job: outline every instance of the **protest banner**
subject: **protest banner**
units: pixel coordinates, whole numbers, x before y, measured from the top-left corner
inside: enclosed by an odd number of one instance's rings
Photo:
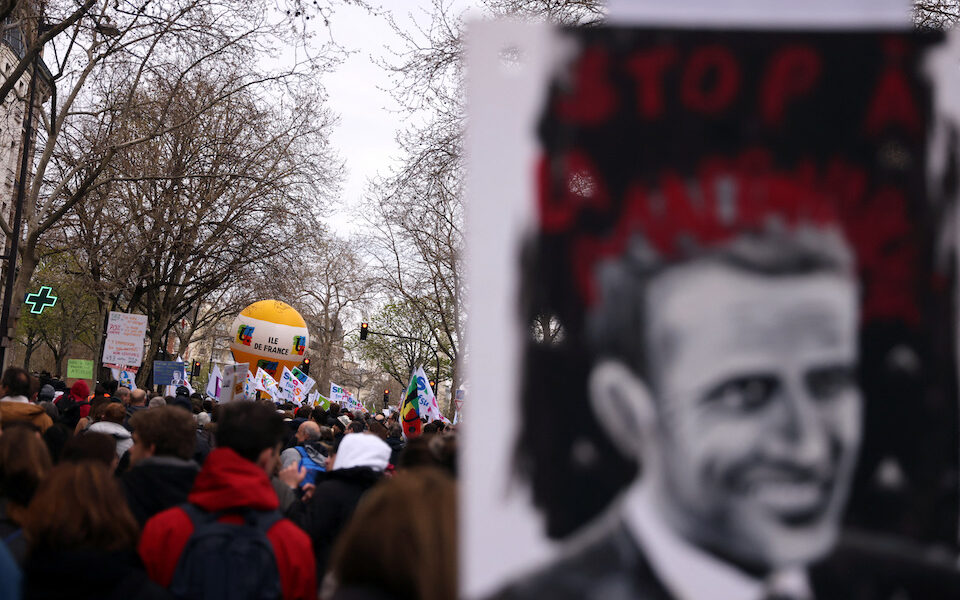
[[[224,403],[246,399],[244,392],[249,365],[246,362],[232,365],[226,365],[223,370],[222,386],[220,392],[220,403]]]
[[[248,370],[244,379],[244,396],[246,400],[255,400],[257,397],[257,383],[252,373]]]
[[[314,398],[312,406],[320,406],[324,410],[329,410],[330,406],[330,400],[326,397],[319,393],[319,391],[315,391],[310,395]]]
[[[408,440],[419,436],[422,432],[422,423],[419,411],[420,406],[417,381],[415,376],[412,376],[400,406],[400,419],[403,438]]]
[[[265,392],[276,402],[282,401],[283,395],[282,391],[275,380],[267,373],[263,369],[258,367],[256,377],[258,389]]]
[[[187,381],[186,377],[185,364],[181,361],[153,361],[153,384],[159,386],[169,386],[174,389],[179,386],[184,385]]]
[[[211,371],[206,388],[206,393],[208,397],[219,398],[221,394],[221,388],[223,380],[223,375],[218,365],[214,365]]]
[[[315,380],[310,377],[305,373],[301,371],[297,366],[291,372],[294,378],[295,378],[302,383],[302,393],[305,395],[309,393],[316,384]]]
[[[125,313],[110,311],[108,318],[107,330],[101,362],[105,364],[115,364],[139,367],[142,363],[143,358],[144,340],[148,323],[147,316],[133,313]]]
[[[67,379],[93,379],[94,375],[94,361],[85,359],[68,359],[67,372]]]
[[[418,392],[419,409],[418,410],[420,417],[427,416],[429,422],[442,419],[437,400],[422,366],[420,366],[414,372],[413,377],[415,380]]]
[[[351,397],[351,393],[341,386],[331,381],[330,386],[329,400],[342,406],[347,406],[347,398]]]
[[[817,15],[828,28],[724,28],[723,2],[716,12],[692,27],[594,27],[557,30],[486,24],[474,29],[468,54],[468,270],[472,291],[467,379],[480,402],[472,403],[463,441],[462,597],[590,597],[601,587],[623,597],[644,597],[654,588],[671,597],[742,597],[733,582],[696,590],[697,556],[733,573],[746,563],[761,580],[787,566],[812,575],[805,597],[947,596],[957,595],[957,574],[924,557],[921,564],[944,578],[931,596],[903,565],[884,562],[878,548],[862,544],[861,565],[883,565],[884,586],[842,567],[847,538],[885,540],[884,552],[926,557],[939,543],[957,548],[957,340],[956,301],[957,50],[939,33],[892,29],[860,4],[858,22]],[[664,562],[665,539],[683,540],[689,547]],[[504,69],[504,48],[524,58],[517,70]],[[893,464],[900,484],[879,484],[877,477]],[[631,2],[638,10],[665,2]]]

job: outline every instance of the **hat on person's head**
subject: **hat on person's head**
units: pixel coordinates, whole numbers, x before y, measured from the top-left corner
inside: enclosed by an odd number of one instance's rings
[[[47,401],[52,401],[55,396],[55,389],[50,384],[44,384],[41,388],[38,394],[38,402]]]
[[[180,397],[181,396],[189,398],[190,393],[188,388],[185,386],[178,386],[176,389],[176,396]],[[191,409],[192,412],[192,406]]]
[[[351,421],[349,417],[345,415],[342,415],[336,418],[342,424],[344,428],[348,427]]]
[[[382,471],[388,466],[392,448],[377,436],[364,433],[352,433],[345,435],[338,448],[333,470],[338,470],[362,467],[367,467],[377,471]]]

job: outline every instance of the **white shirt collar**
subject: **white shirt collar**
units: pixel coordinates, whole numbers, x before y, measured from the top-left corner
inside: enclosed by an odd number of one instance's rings
[[[750,576],[687,541],[666,525],[664,519],[658,512],[649,487],[637,482],[627,493],[624,499],[623,512],[627,527],[643,550],[651,565],[669,591],[679,600],[760,600],[769,589],[764,581]],[[792,590],[801,590],[801,596],[809,596],[809,583],[803,570],[798,569],[776,574],[775,579],[782,585],[787,584]]]
[[[0,398],[0,402],[1,401],[20,403],[29,403],[28,397],[22,396],[7,396]]]

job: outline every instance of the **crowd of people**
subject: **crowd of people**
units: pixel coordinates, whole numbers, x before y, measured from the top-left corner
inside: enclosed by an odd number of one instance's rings
[[[180,386],[173,397],[119,387],[114,382],[91,389],[82,379],[71,386],[12,367],[3,372],[0,385],[0,600],[53,598],[180,599],[442,599],[456,596],[456,430],[437,421],[426,425],[422,436],[403,440],[397,414],[352,414],[333,404],[329,409],[278,405],[269,400],[237,401],[222,405]]]

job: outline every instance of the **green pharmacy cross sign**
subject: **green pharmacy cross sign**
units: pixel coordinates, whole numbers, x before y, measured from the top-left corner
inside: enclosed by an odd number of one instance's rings
[[[25,303],[31,305],[31,312],[35,314],[40,314],[48,307],[52,307],[56,304],[58,297],[51,295],[51,287],[47,286],[42,286],[38,292],[26,295]]]

